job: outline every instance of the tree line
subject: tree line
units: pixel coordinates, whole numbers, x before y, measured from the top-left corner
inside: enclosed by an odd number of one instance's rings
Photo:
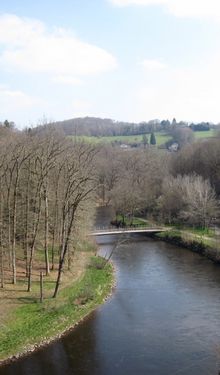
[[[166,150],[153,147],[125,150],[108,145],[97,146],[66,137],[58,129],[48,125],[41,127],[41,131],[31,130],[17,131],[14,127],[2,125],[0,129],[0,263],[1,287],[4,287],[6,278],[15,284],[18,278],[21,262],[24,266],[27,285],[27,290],[31,291],[37,258],[44,256],[40,267],[47,276],[54,269],[56,273],[56,282],[53,294],[55,298],[59,290],[63,271],[66,266],[70,268],[73,255],[80,237],[85,235],[96,204],[112,205],[117,213],[132,220],[135,215],[140,215],[163,223],[192,225],[206,227],[219,217],[220,178],[220,137],[185,145],[176,153],[170,153]]]
[[[91,211],[90,204],[96,185],[93,160],[97,150],[90,145],[69,140],[50,127],[45,128],[44,132],[37,133],[30,131],[17,132],[9,127],[1,126],[0,131],[0,243],[1,265],[1,288],[5,283],[5,275],[9,275],[13,284],[17,283],[17,267],[21,261],[20,256],[25,263],[25,268],[27,283],[27,290],[31,291],[33,276],[33,271],[35,259],[39,251],[44,252],[44,262],[42,266],[46,275],[56,268],[57,272],[56,283],[53,297],[57,296],[65,263],[74,251],[74,240],[84,225]],[[49,252],[51,256],[49,262]]]
[[[55,127],[64,133],[64,135],[73,136],[93,136],[97,137],[108,136],[129,136],[136,135],[149,134],[153,132],[163,131],[168,133],[172,132],[176,129],[185,128],[190,128],[194,131],[201,131],[208,130],[211,128],[216,128],[215,124],[204,122],[196,124],[192,123],[188,123],[183,121],[178,121],[174,118],[172,121],[166,120],[161,121],[156,119],[148,121],[143,121],[138,123],[130,122],[119,121],[115,121],[111,119],[105,119],[93,117],[86,117],[84,118],[76,118],[68,120],[52,123]],[[35,131],[40,131],[43,126],[39,126]]]
[[[163,223],[193,225],[207,228],[219,215],[220,177],[220,137],[203,141],[197,142],[183,146],[178,153],[170,153],[165,150],[157,150],[153,147],[144,149],[132,150],[121,150],[106,146],[102,148],[102,157],[98,159],[99,199],[104,204],[112,204],[119,215],[133,219],[134,215],[141,215]]]

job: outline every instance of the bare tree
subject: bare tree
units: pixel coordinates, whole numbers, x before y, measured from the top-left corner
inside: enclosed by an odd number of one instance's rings
[[[63,167],[63,190],[61,200],[62,226],[61,231],[60,253],[58,273],[55,289],[53,297],[56,297],[59,289],[65,260],[68,251],[68,247],[70,242],[75,220],[77,214],[77,210],[80,210],[80,206],[85,200],[89,199],[91,194],[95,190],[94,171],[93,173],[92,163],[96,150],[91,146],[83,144],[75,144]]]
[[[194,175],[187,175],[174,177],[170,176],[164,180],[162,188],[162,194],[158,201],[159,208],[162,215],[165,219],[168,219],[169,223],[176,222],[183,222],[200,226],[205,227],[209,226],[212,220],[218,213],[218,203],[216,199],[215,193],[211,186],[209,181],[204,179],[200,176]]]
[[[213,218],[217,215],[218,209],[218,205],[215,193],[211,186],[210,182],[208,180],[204,180],[201,176],[192,175],[182,177],[183,189],[185,191],[184,198],[186,204],[185,209],[181,211],[181,216],[185,219],[190,223],[204,227],[204,228],[209,226]]]

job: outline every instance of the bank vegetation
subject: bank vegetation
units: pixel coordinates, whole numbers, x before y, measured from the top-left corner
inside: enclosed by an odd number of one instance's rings
[[[43,340],[42,334],[47,332],[47,337],[54,336],[57,326],[59,332],[78,320],[103,300],[112,283],[111,272],[108,264],[104,267],[93,267],[94,280],[91,276],[90,257],[95,254],[94,245],[88,242],[87,234],[93,224],[96,205],[111,205],[120,219],[119,225],[137,225],[141,221],[145,223],[159,222],[179,229],[183,226],[189,231],[204,230],[207,234],[211,227],[218,230],[219,220],[220,173],[220,138],[216,137],[212,139],[183,144],[179,152],[169,152],[151,145],[136,149],[122,149],[113,145],[97,145],[83,142],[76,138],[68,138],[54,126],[44,126],[38,131],[34,129],[19,131],[3,124],[0,128],[0,273],[1,299],[0,316],[2,357],[21,348],[18,337],[22,337],[21,332],[26,332],[26,343],[31,345]]]
[[[0,361],[12,355],[16,355],[33,349],[40,344],[47,342],[75,324],[101,303],[110,292],[113,281],[111,264],[102,263],[96,255],[97,250],[96,245],[87,235],[93,221],[96,203],[97,177],[95,159],[99,149],[91,145],[79,141],[73,142],[51,126],[46,126],[39,132],[30,129],[21,132],[3,124],[0,128],[0,290]]]
[[[209,228],[214,225],[218,225],[219,219],[220,173],[220,138],[215,138],[185,145],[179,152],[169,152],[165,150],[159,150],[152,146],[138,150],[123,150],[108,146],[104,146],[97,161],[97,165],[99,185],[99,199],[105,205],[111,204],[115,208],[116,214],[121,216],[125,223],[127,218],[140,217],[147,219],[151,222],[155,221],[171,225],[180,225],[197,228]]]

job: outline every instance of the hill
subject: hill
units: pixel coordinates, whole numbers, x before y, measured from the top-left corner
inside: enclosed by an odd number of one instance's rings
[[[172,122],[168,120],[151,120],[147,122],[138,122],[140,123],[131,122],[115,121],[111,119],[105,118],[104,119],[96,117],[85,117],[83,118],[77,118],[56,122],[52,124],[64,132],[65,135],[69,135],[101,137],[130,136],[148,134],[152,132],[156,132],[171,133],[173,130],[183,128],[189,128],[195,133],[201,134],[205,132],[207,136],[209,131],[209,130],[218,128],[218,126],[211,123],[205,122],[200,123],[196,124],[192,123],[187,123],[183,121],[177,122],[174,118]]]

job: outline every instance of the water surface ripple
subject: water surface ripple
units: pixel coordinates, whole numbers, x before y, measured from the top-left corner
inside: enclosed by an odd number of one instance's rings
[[[30,355],[11,364],[0,368],[0,375],[76,375],[178,375],[217,375],[220,362],[220,267],[200,256],[189,251],[158,241],[141,237],[132,237],[125,243],[117,248],[112,256],[116,267],[117,287],[112,297],[102,306],[93,313],[81,324],[60,340]],[[107,254],[110,250],[115,237],[99,238],[101,254]]]

